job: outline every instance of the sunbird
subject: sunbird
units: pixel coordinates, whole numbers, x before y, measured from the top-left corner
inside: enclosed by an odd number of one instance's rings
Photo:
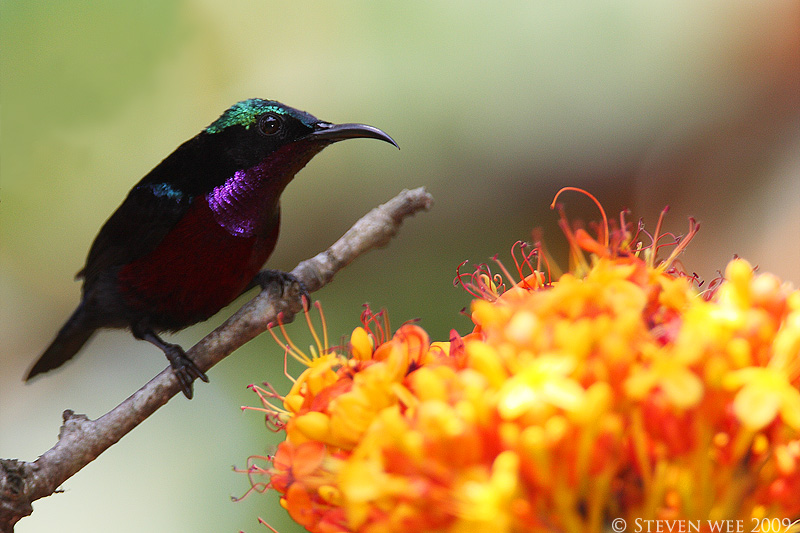
[[[204,130],[181,145],[138,182],[100,230],[89,251],[84,268],[76,275],[83,280],[81,301],[59,333],[29,371],[25,380],[58,367],[73,357],[99,328],[129,328],[135,338],[150,342],[163,351],[187,398],[193,397],[192,382],[198,378],[208,382],[208,377],[188,357],[179,345],[165,342],[158,333],[177,331],[209,318],[244,292],[257,285],[294,281],[290,273],[261,269],[275,248],[280,226],[280,196],[293,177],[323,148],[338,141],[361,137],[381,140],[398,147],[394,140],[380,129],[359,123],[334,124],[322,121],[307,113],[272,100],[250,99],[234,104]]]

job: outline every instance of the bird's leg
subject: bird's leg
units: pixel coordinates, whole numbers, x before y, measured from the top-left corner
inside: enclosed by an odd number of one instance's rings
[[[193,361],[187,357],[183,349],[178,345],[165,342],[149,327],[141,323],[132,326],[133,335],[138,339],[144,340],[153,344],[163,351],[170,363],[172,369],[180,384],[184,395],[190,400],[193,396],[193,389],[192,384],[195,379],[200,379],[205,382],[209,382],[207,375],[199,369]]]
[[[280,295],[283,296],[286,286],[293,284],[297,284],[299,289],[301,300],[305,299],[305,302],[310,302],[311,300],[309,293],[303,282],[290,273],[277,270],[268,270],[261,270],[255,277],[250,286],[259,285],[263,290],[277,283],[280,287]],[[304,308],[307,303],[303,303]]]

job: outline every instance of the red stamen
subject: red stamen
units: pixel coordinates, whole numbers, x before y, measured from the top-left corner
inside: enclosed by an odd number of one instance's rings
[[[276,529],[269,524],[263,519],[259,517],[258,519],[259,523],[265,526],[273,533],[279,533]]]
[[[557,199],[562,192],[569,191],[578,192],[584,194],[592,200],[598,208],[601,214],[603,221],[604,234],[603,243],[605,248],[608,249],[609,243],[609,227],[607,217],[605,211],[597,198],[587,191],[576,187],[562,187],[556,194],[551,204],[551,209],[555,208]]]

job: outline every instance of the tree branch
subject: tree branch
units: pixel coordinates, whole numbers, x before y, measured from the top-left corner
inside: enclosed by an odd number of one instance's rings
[[[56,444],[33,462],[0,459],[0,533],[12,533],[15,522],[32,513],[32,502],[54,493],[59,486],[106,450],[182,390],[171,369],[167,368],[111,411],[93,421],[68,409],[63,414],[64,421]],[[331,281],[336,273],[362,254],[374,248],[385,246],[396,233],[405,218],[432,206],[432,197],[422,188],[403,191],[388,202],[370,211],[327,250],[299,264],[291,273],[311,292],[318,290]],[[263,332],[282,314],[285,322],[291,321],[296,313],[302,311],[299,287],[295,284],[285,287],[273,286],[257,295],[223,324],[186,352],[202,371],[206,371],[241,346]]]

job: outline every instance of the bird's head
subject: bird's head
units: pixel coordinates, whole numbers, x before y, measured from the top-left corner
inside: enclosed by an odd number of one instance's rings
[[[240,168],[249,168],[271,157],[272,154],[281,159],[288,158],[307,161],[327,145],[338,141],[360,137],[378,139],[397,146],[394,140],[384,132],[377,128],[362,124],[334,124],[320,120],[310,114],[271,100],[249,99],[234,104],[204,130],[205,134],[212,137],[224,137],[226,141],[220,144],[226,147],[227,156],[237,162]]]

